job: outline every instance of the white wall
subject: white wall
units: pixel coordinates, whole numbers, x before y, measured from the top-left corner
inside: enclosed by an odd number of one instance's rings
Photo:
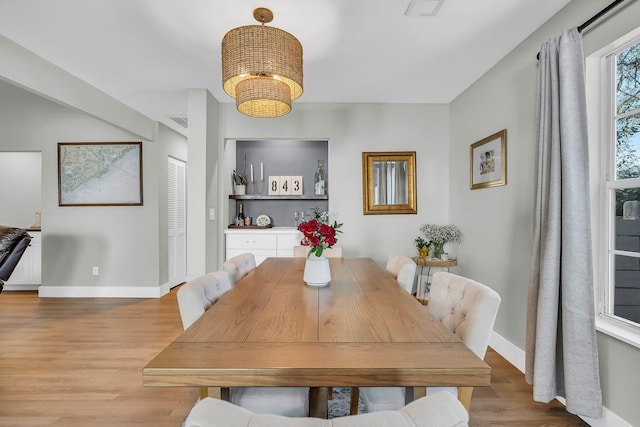
[[[218,252],[221,243],[218,237],[220,220],[210,221],[208,212],[211,208],[218,211],[218,177],[219,163],[218,158],[221,152],[221,147],[217,145],[218,133],[218,104],[214,97],[205,89],[190,89],[188,97],[189,129],[188,147],[191,161],[187,165],[186,173],[187,187],[187,274],[189,279],[194,278],[211,271],[221,268],[222,263],[218,261],[219,257]]]
[[[82,111],[91,116],[96,117],[113,125],[129,131],[136,138],[153,139],[156,129],[156,123],[140,113],[94,87],[4,37],[0,35],[0,78],[17,86],[25,88],[47,99],[55,100],[58,104]]]
[[[220,104],[220,123],[221,143],[226,139],[276,138],[315,139],[325,139],[329,141],[328,175],[330,180],[329,210],[338,214],[338,221],[345,223],[339,236],[339,244],[344,246],[345,256],[352,257],[367,256],[384,265],[388,254],[397,253],[413,256],[417,254],[412,241],[418,234],[420,225],[428,222],[447,223],[449,213],[448,150],[449,128],[449,110],[447,105],[394,104],[309,104],[294,102],[292,112],[282,117],[268,120],[249,118],[237,112],[234,104]],[[362,202],[362,151],[417,151],[417,193],[418,215],[363,215]],[[222,227],[230,223],[227,211]],[[230,181],[225,174],[222,183]]]
[[[0,201],[0,224],[24,228],[36,223],[35,213],[41,211],[41,152],[0,152]]]
[[[41,183],[42,191],[42,273],[45,295],[60,295],[157,296],[161,295],[159,272],[160,249],[159,244],[159,199],[160,175],[158,165],[166,169],[166,158],[160,163],[160,143],[143,141],[143,164],[144,206],[124,207],[58,207],[57,143],[72,141],[131,141],[137,139],[131,133],[33,94],[0,80],[0,151],[40,151],[42,155]],[[92,276],[92,266],[100,267],[100,276]],[[28,225],[34,222],[27,218]]]
[[[610,0],[574,0],[462,94],[451,105],[451,159],[449,172],[451,179],[451,222],[460,225],[465,233],[465,239],[460,248],[460,259],[464,273],[496,289],[503,297],[495,328],[498,333],[521,349],[525,347],[525,327],[531,245],[530,236],[536,159],[535,146],[535,101],[537,66],[536,55],[542,43],[548,39],[559,35],[563,29],[579,25],[608,4]],[[637,404],[637,397],[640,393],[640,378],[637,373],[640,365],[640,350],[598,333],[598,342],[604,405],[632,425],[640,425],[640,408]],[[469,186],[469,145],[503,128],[507,129],[508,177],[506,186],[470,191]],[[583,35],[586,56],[640,25],[640,2],[626,2],[615,13],[586,30]]]

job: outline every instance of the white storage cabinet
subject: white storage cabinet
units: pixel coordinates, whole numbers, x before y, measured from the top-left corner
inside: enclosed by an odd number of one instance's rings
[[[27,230],[29,235],[32,237],[31,241],[11,275],[8,281],[5,282],[4,291],[19,290],[37,290],[41,284],[41,232],[37,231]]]
[[[303,235],[295,228],[291,227],[275,227],[266,229],[247,229],[235,228],[225,230],[226,240],[226,245],[225,260],[244,253],[251,253],[255,256],[257,266],[269,257],[293,257],[293,246],[299,245]]]

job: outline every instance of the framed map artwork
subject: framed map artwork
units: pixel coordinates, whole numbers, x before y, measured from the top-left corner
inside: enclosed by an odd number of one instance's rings
[[[142,142],[60,142],[58,146],[58,166],[59,206],[143,206],[142,165]]]

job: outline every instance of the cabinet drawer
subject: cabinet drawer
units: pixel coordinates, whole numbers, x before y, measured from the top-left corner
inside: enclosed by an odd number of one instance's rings
[[[227,235],[227,248],[256,249],[276,249],[276,235],[270,234],[243,234],[241,235]]]

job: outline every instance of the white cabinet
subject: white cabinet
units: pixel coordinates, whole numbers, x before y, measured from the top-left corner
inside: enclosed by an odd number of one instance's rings
[[[9,279],[5,283],[4,290],[37,290],[41,283],[41,231],[27,231],[33,237],[29,246],[24,253]]]
[[[293,257],[293,246],[299,244],[303,235],[296,229],[292,227],[276,227],[267,229],[239,229],[237,228],[225,230],[226,240],[226,259],[245,253],[253,253],[256,259],[258,265],[269,257]]]
[[[295,233],[283,233],[277,235],[277,257],[293,257],[294,255],[293,247],[300,244],[302,238],[302,234],[297,229]]]

